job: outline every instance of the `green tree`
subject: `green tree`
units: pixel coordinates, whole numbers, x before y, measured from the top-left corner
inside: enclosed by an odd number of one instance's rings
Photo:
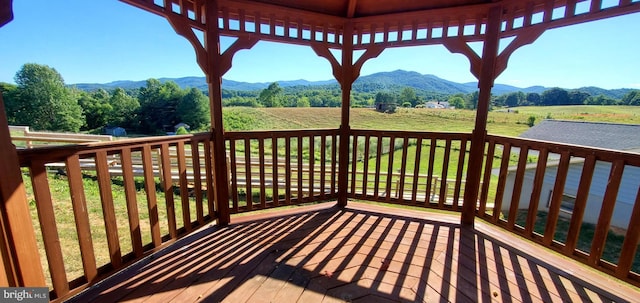
[[[632,105],[636,106],[640,105],[640,90],[634,90],[630,91],[621,98],[622,105],[623,104],[628,105]]]
[[[140,132],[151,134],[160,133],[167,129],[173,129],[173,126],[179,122],[176,114],[176,107],[185,92],[173,81],[169,81],[162,84],[156,79],[148,79],[145,87],[141,88],[138,99],[140,106],[138,113],[138,125],[137,127]]]
[[[16,111],[15,122],[19,124],[28,125],[37,130],[64,131],[68,131],[77,132],[84,123],[84,118],[82,114],[82,109],[78,103],[78,95],[65,86],[63,78],[56,70],[48,66],[31,63],[22,66],[15,76],[15,80],[18,87],[16,93]]]
[[[112,108],[111,114],[107,122],[114,126],[125,126],[130,124],[130,121],[133,121],[135,117],[135,114],[140,107],[140,105],[137,99],[130,96],[121,88],[117,88],[112,94],[109,100],[109,104]]]
[[[404,104],[408,102],[411,106],[409,107],[415,107],[416,104],[418,100],[418,98],[414,89],[410,87],[406,87],[401,91],[400,95],[398,99],[399,103],[403,104],[403,108],[404,106],[405,108]]]
[[[107,124],[112,111],[112,106],[108,103],[111,97],[109,93],[103,89],[100,89],[92,93],[84,92],[80,92],[78,102],[82,109],[85,115],[85,124],[83,128],[86,130],[92,130],[103,127]]]
[[[479,91],[474,91],[466,96],[465,101],[466,107],[469,109],[473,109],[474,111],[477,107],[479,96]]]
[[[304,96],[297,100],[296,105],[298,107],[310,107],[310,101],[308,97]]]
[[[176,114],[179,121],[187,124],[194,130],[200,129],[210,124],[209,100],[198,88],[191,88],[181,99],[177,105],[176,110]]]
[[[540,94],[536,93],[527,93],[525,99],[529,104],[530,105],[540,105],[541,101],[541,97]]]
[[[266,89],[262,90],[258,98],[259,102],[266,107],[278,107],[282,106],[282,100],[283,90],[277,82],[272,82]]]
[[[567,91],[563,89],[559,88],[552,88],[545,91],[541,94],[541,105],[549,106],[550,105],[563,105],[568,104],[569,100],[569,95]]]
[[[448,102],[451,107],[453,107],[457,109],[464,109],[465,107],[465,102],[464,98],[458,95],[454,95],[448,99]]]
[[[16,99],[17,91],[18,87],[12,84],[0,82],[0,92],[2,95],[5,106],[6,113],[9,124],[15,124],[15,118],[18,111],[19,105]]]

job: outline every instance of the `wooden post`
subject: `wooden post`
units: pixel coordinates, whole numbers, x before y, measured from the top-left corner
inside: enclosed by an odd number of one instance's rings
[[[353,58],[353,27],[350,22],[346,22],[343,31],[342,65],[341,63],[342,76],[340,80],[342,95],[339,153],[338,191],[338,206],[343,207],[347,205],[348,172],[350,127],[350,97],[352,85],[355,80]]]
[[[218,14],[217,1],[208,1],[206,4],[207,28],[205,40],[205,47],[207,51],[207,66],[205,70],[209,91],[209,96],[211,113],[211,130],[213,138],[213,153],[215,192],[215,201],[217,205],[218,217],[218,223],[223,226],[229,224],[230,220],[228,179],[225,142],[223,124],[222,101],[222,71],[220,65],[215,63],[221,61],[220,46],[218,23]]]
[[[502,6],[494,6],[489,11],[486,32],[483,50],[481,68],[478,85],[479,89],[478,106],[477,105],[475,126],[472,136],[468,168],[461,219],[462,224],[472,226],[474,223],[476,206],[478,196],[484,156],[484,150],[486,134],[486,128],[491,92],[496,75],[495,67],[498,55],[499,37],[501,24]]]
[[[46,286],[35,235],[27,199],[16,150],[12,143],[3,101],[0,92],[0,169],[3,173],[3,179],[0,183],[0,207],[2,236],[7,249],[2,255],[6,279],[7,285],[1,286]]]

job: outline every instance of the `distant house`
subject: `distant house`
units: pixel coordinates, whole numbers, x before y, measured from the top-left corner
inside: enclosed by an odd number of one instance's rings
[[[436,109],[446,109],[450,107],[448,102],[430,101],[431,102],[426,102],[423,107],[425,108]]]
[[[550,120],[544,120],[524,133],[519,137],[539,140],[632,152],[640,152],[640,125],[635,125],[603,123]],[[611,223],[612,226],[623,228],[628,226],[630,214],[636,198],[640,184],[640,168],[633,166],[626,166],[622,178]],[[598,161],[595,167],[583,220],[589,223],[597,223],[598,218],[611,169],[611,164]],[[572,213],[585,159],[578,158],[570,162],[563,195],[561,213],[567,215]],[[558,169],[559,157],[549,157],[547,162],[538,211],[548,211]],[[528,209],[536,167],[535,163],[526,167],[521,197],[519,203],[519,209]],[[503,201],[502,211],[508,211],[511,201],[511,195],[514,185],[516,170],[514,166],[508,173]]]
[[[117,137],[122,137],[127,136],[127,133],[125,129],[121,127],[113,126],[105,126],[103,130],[103,132],[105,135],[109,135]]]
[[[178,132],[177,131],[180,127],[184,127],[185,129],[185,130],[189,131],[190,130],[190,126],[187,124],[182,122],[177,124],[174,127],[174,132]]]

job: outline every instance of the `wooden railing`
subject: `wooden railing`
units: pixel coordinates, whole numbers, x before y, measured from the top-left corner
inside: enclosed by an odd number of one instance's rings
[[[290,205],[336,198],[338,130],[299,130],[294,131],[233,132],[226,132],[229,167],[230,196],[232,203],[230,208],[232,213],[242,212],[284,205]]]
[[[431,208],[459,210],[464,191],[470,134],[393,131],[352,130],[349,175],[349,197],[360,199],[412,205]]]
[[[52,299],[67,296],[143,257],[149,253],[217,217],[214,206],[211,155],[211,134],[206,134],[125,140],[114,142],[18,150],[21,166],[27,168],[30,180],[25,180],[32,188],[35,203],[34,212],[34,223],[46,253],[42,260],[51,283]]]
[[[507,229],[610,274],[638,285],[640,281],[640,257],[638,250],[640,235],[640,154],[497,136],[489,135],[487,139],[484,175],[477,215]]]
[[[213,191],[212,142],[211,133],[193,135],[163,137],[18,150],[21,166],[28,169],[27,187],[32,187],[34,219],[42,244],[43,260],[49,274],[53,298],[66,297],[217,217]],[[640,261],[636,251],[640,237],[640,154],[621,152],[489,135],[486,142],[486,154],[477,204],[477,216],[627,281],[640,285],[639,269]],[[460,211],[464,194],[471,134],[391,131],[350,130],[346,195],[351,198],[448,210]],[[338,196],[339,130],[320,130],[229,132],[225,133],[229,184],[229,202],[231,214],[280,206],[334,199]],[[583,239],[589,228],[593,231],[585,248]],[[96,199],[88,199],[89,191],[95,191]]]

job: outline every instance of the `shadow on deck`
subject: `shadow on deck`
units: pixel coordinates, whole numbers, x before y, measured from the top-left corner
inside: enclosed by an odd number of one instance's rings
[[[233,218],[230,227],[209,226],[92,287],[71,300],[77,302],[145,301],[150,302],[363,302],[475,302],[479,301],[532,302],[604,301],[629,302],[640,297],[640,292],[616,280],[478,220],[474,229],[459,226],[459,214],[446,214],[390,208],[352,202],[342,210],[325,204]]]

